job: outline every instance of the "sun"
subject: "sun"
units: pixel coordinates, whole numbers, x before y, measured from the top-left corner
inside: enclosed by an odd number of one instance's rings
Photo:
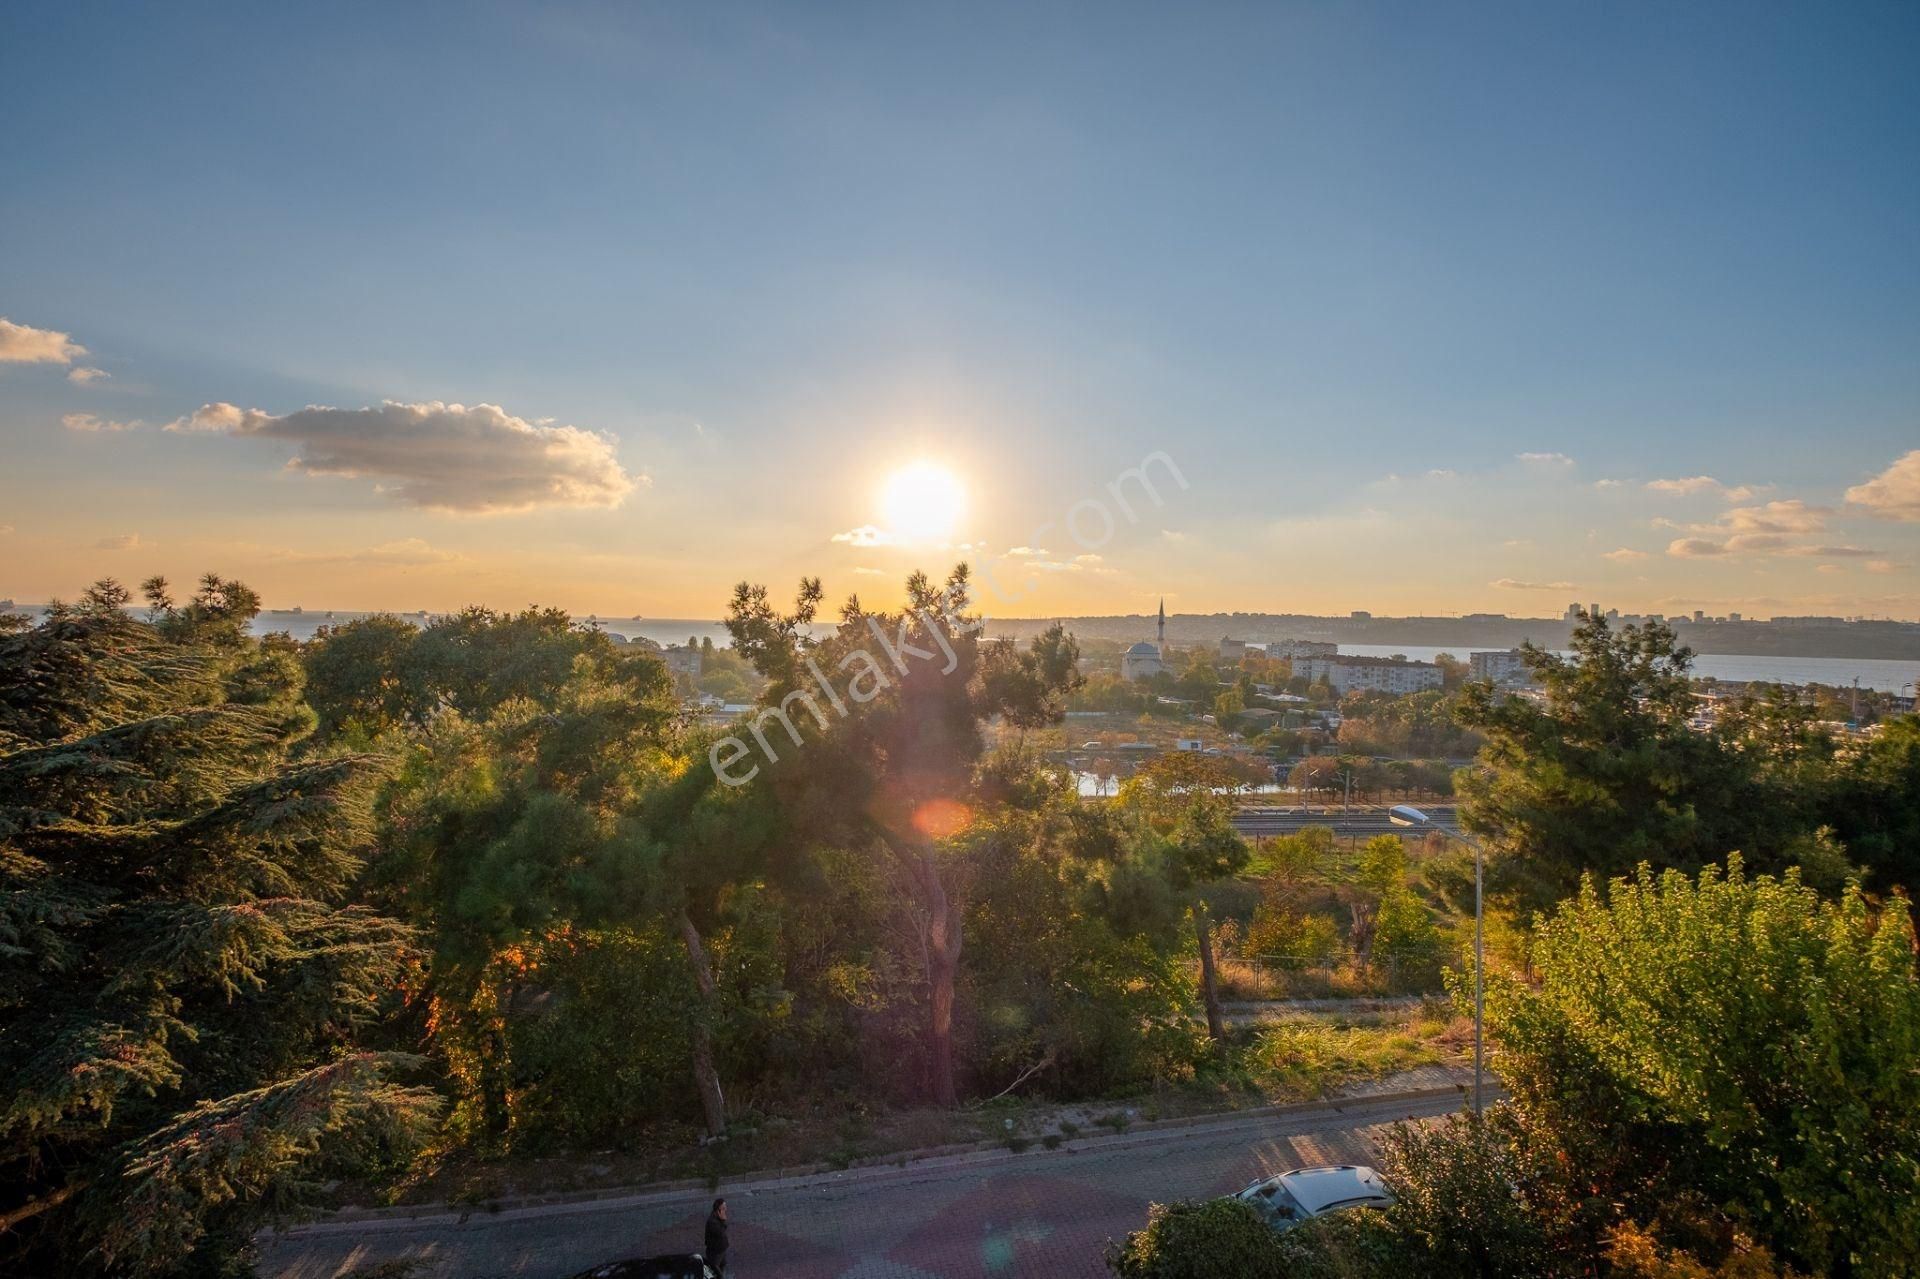
[[[958,477],[944,466],[923,459],[898,469],[885,479],[880,496],[881,513],[888,531],[901,541],[913,543],[937,542],[950,538],[958,527],[966,507],[965,490]]]

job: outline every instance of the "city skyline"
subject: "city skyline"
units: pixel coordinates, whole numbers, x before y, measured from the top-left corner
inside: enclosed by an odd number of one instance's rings
[[[716,617],[738,579],[892,602],[908,570],[968,560],[1016,587],[990,611],[1012,617],[1235,612],[1556,615],[1573,597],[1631,611],[1920,617],[1920,192],[1915,12],[1864,8],[1809,30],[1811,7],[1689,9],[1651,37],[1630,15],[1494,8],[1446,16],[1363,7],[1229,16],[1200,30],[1143,8],[1093,34],[1068,14],[734,10],[699,15],[565,8],[153,15],[25,4],[0,15],[7,241],[0,248],[0,596],[72,596],[97,576],[239,576],[277,607],[404,610],[554,604],[580,614]],[[1065,531],[1072,513],[1156,453],[1182,477],[1100,539]]]

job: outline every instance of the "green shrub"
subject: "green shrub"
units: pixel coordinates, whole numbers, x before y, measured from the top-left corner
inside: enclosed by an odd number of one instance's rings
[[[1488,991],[1498,1066],[1532,1132],[1639,1220],[1688,1194],[1725,1207],[1771,1253],[1807,1271],[1907,1275],[1920,1248],[1920,992],[1907,903],[1894,897],[1876,912],[1853,887],[1838,901],[1824,901],[1796,876],[1746,878],[1734,857],[1724,874],[1710,867],[1693,880],[1676,872],[1615,880],[1604,893],[1591,882],[1537,931],[1538,988],[1497,983]]]
[[[1256,910],[1248,927],[1242,953],[1251,958],[1270,957],[1289,957],[1305,959],[1323,959],[1333,954],[1339,946],[1340,930],[1329,916],[1299,912],[1269,901]]]
[[[1371,955],[1375,965],[1387,965],[1394,975],[1396,986],[1405,989],[1438,989],[1441,965],[1440,937],[1429,910],[1413,893],[1399,887],[1383,898],[1377,910]]]
[[[1510,1114],[1498,1110],[1483,1125],[1466,1116],[1437,1126],[1395,1125],[1384,1138],[1383,1172],[1397,1197],[1389,1215],[1394,1224],[1405,1270],[1435,1279],[1474,1279],[1485,1274],[1546,1278],[1567,1272],[1563,1253],[1549,1245],[1548,1222],[1574,1225],[1558,1207],[1566,1201],[1555,1182],[1534,1175],[1514,1138]]]
[[[1120,910],[1089,912],[1086,888],[1060,863],[1018,845],[984,850],[990,869],[975,886],[968,922],[967,963],[962,975],[962,1006],[980,1091],[992,1094],[1040,1061],[1048,1066],[1033,1083],[1059,1096],[1094,1096],[1190,1074],[1205,1045],[1194,1019],[1195,985],[1191,968],[1169,938],[1130,930]]]
[[[1109,1246],[1107,1261],[1112,1272],[1121,1279],[1285,1279],[1292,1274],[1278,1237],[1252,1207],[1232,1198],[1201,1202],[1187,1201],[1151,1206],[1146,1227]]]
[[[482,1137],[497,1124],[506,1143],[523,1148],[606,1138],[642,1123],[698,1111],[687,1062],[697,999],[680,942],[659,929],[562,933],[501,952],[470,1007],[444,1023],[441,1039],[458,1092],[459,1125]]]

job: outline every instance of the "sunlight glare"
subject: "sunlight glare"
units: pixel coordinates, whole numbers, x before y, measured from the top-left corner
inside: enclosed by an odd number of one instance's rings
[[[881,495],[882,514],[888,530],[903,541],[911,543],[940,541],[949,538],[956,530],[965,509],[965,492],[958,478],[947,468],[929,461],[917,461],[894,472],[885,481]]]

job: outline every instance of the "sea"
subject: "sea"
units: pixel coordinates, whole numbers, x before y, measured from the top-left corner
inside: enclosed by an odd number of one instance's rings
[[[1849,687],[1857,680],[1861,688],[1898,693],[1905,686],[1920,680],[1920,662],[1878,659],[1719,654],[1695,654],[1691,670],[1696,677],[1738,682],[1764,682],[1801,685],[1814,683],[1837,687]],[[1369,645],[1340,643],[1340,652],[1366,656],[1404,655],[1410,660],[1431,661],[1440,653],[1450,653],[1464,660],[1469,650],[1458,646]]]
[[[1694,675],[1736,682],[1759,681],[1849,687],[1857,681],[1861,688],[1897,693],[1920,680],[1920,662],[1879,659],[1708,654],[1694,656]],[[653,618],[589,618],[583,619],[628,639],[643,638],[664,646],[711,639],[716,646],[727,647],[732,641],[723,623],[713,620]],[[370,614],[361,611],[265,611],[253,621],[256,634],[283,632],[303,641],[323,626],[336,625]],[[1375,645],[1341,643],[1339,652],[1367,656],[1402,655],[1411,660],[1429,661],[1444,651],[1464,659],[1470,649],[1462,646]],[[424,626],[432,614],[410,613],[401,616]],[[18,606],[12,610],[38,617],[39,606]],[[817,634],[831,633],[831,624],[813,627]]]

